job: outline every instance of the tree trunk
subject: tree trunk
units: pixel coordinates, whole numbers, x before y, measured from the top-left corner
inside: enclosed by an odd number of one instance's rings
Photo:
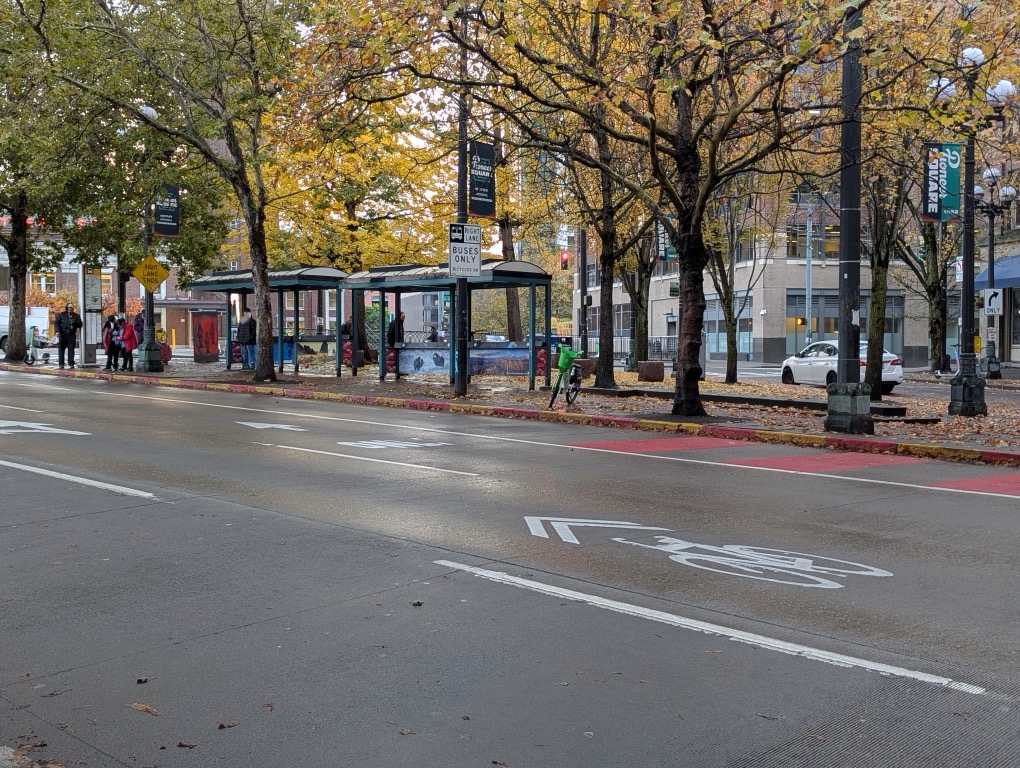
[[[648,300],[648,288],[639,281],[635,293],[631,295],[632,306],[632,323],[634,330],[634,358],[635,364],[639,361],[649,360],[649,344],[648,327],[649,323]]]
[[[707,252],[699,234],[695,232],[687,238],[686,246],[683,252],[687,258],[681,262],[680,282],[682,310],[678,354],[676,386],[672,414],[686,416],[705,416],[706,412],[700,398],[699,384],[703,371],[700,364],[700,352],[702,344],[703,318],[705,307],[703,267],[707,261]]]
[[[7,246],[10,276],[9,317],[8,336],[6,346],[6,360],[20,361],[25,359],[27,351],[26,328],[26,286],[28,259],[27,193],[20,191],[14,194],[10,207],[11,233]]]
[[[724,320],[726,327],[726,342],[727,348],[725,384],[736,384],[738,380],[737,351],[737,323],[732,302],[723,302]]]
[[[888,255],[883,259],[879,254],[874,260],[871,271],[871,293],[869,307],[868,332],[868,350],[866,380],[872,386],[871,401],[880,401],[882,397],[882,372],[884,348],[885,312],[887,304],[888,282]]]
[[[254,382],[277,381],[273,352],[274,330],[272,312],[271,295],[268,284],[268,255],[265,228],[265,206],[262,195],[254,196],[246,175],[235,175],[228,178],[237,196],[248,233],[253,280],[253,300],[256,320],[257,352],[253,378]]]
[[[616,388],[614,369],[613,284],[613,261],[612,252],[603,248],[600,254],[600,268],[603,279],[600,292],[599,348],[594,386],[600,388]]]

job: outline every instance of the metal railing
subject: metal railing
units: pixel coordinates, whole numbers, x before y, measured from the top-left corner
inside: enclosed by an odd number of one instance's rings
[[[677,354],[678,346],[678,340],[676,336],[653,336],[648,339],[648,360],[659,360],[671,362]],[[634,345],[634,339],[627,337],[613,337],[613,357],[615,361],[622,363],[628,360]],[[589,336],[588,345],[589,356],[596,357],[599,352],[599,341],[597,337]],[[581,350],[581,337],[576,335],[571,337],[572,350]]]

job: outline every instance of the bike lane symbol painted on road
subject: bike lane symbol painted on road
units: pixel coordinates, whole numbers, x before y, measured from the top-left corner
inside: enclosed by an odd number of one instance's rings
[[[848,576],[890,577],[893,573],[876,567],[834,558],[776,549],[743,545],[706,545],[668,536],[654,536],[656,544],[650,544],[615,536],[612,541],[667,553],[672,561],[695,568],[730,575],[788,585],[830,589],[842,588],[844,584],[833,579],[844,579]],[[592,527],[660,531],[670,531],[666,528],[646,526],[624,521],[534,517],[524,517],[530,531],[535,537],[550,538],[544,523],[549,524],[565,543],[579,543],[571,527]]]

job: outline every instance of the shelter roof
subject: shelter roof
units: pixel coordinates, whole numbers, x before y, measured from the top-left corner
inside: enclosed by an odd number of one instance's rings
[[[269,290],[304,290],[337,288],[347,276],[346,272],[331,267],[311,266],[305,266],[290,269],[270,270],[268,274]],[[252,269],[214,272],[194,279],[187,286],[187,290],[249,294],[254,291]]]
[[[424,290],[439,290],[455,286],[456,278],[450,276],[448,263],[435,265],[407,264],[375,267],[349,275],[344,281],[344,288],[363,290],[397,291],[401,289]],[[493,259],[482,259],[480,276],[466,278],[468,285],[489,288],[514,287],[533,285],[547,285],[551,283],[551,275],[535,264],[523,261],[508,261]]]

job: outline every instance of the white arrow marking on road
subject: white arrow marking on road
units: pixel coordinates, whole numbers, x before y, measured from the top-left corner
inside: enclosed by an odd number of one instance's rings
[[[544,522],[548,522],[564,542],[579,544],[578,540],[570,529],[572,527],[599,527],[621,529],[619,528],[655,531],[667,531],[672,530],[667,528],[646,526],[630,522],[606,520],[561,518],[539,517],[531,517],[525,516],[525,520],[531,533],[535,536],[545,538],[550,538],[544,526]]]
[[[90,434],[86,432],[60,429],[47,424],[10,421],[4,421],[0,420],[0,434],[31,433],[78,435],[86,436]]]
[[[307,431],[306,429],[295,426],[282,424],[276,424],[253,422],[236,422],[239,424],[259,429],[279,429],[293,431]]]

